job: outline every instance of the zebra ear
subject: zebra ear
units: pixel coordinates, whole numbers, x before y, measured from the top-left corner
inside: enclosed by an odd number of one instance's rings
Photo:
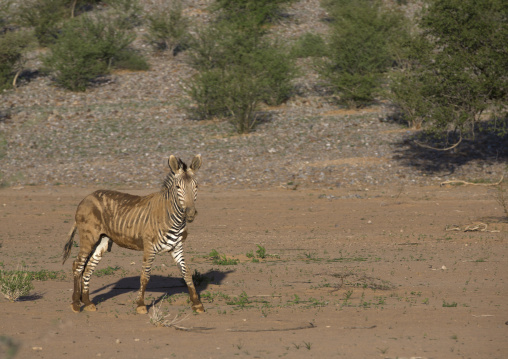
[[[168,164],[173,173],[176,173],[179,169],[179,162],[177,158],[175,156],[171,155],[170,156],[168,160]]]
[[[194,171],[194,172],[198,170],[201,167],[202,161],[200,153],[193,158],[193,159],[190,166],[190,169]]]

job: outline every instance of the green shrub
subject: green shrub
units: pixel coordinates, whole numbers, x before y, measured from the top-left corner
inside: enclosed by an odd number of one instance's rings
[[[394,57],[392,43],[400,42],[399,38],[405,36],[404,25],[404,19],[401,14],[383,9],[380,2],[367,0],[334,0],[325,3],[329,10],[333,20],[331,24],[331,32],[328,51],[329,57],[320,67],[320,73],[325,80],[340,97],[340,102],[351,107],[358,107],[373,101],[380,90],[384,74],[393,65]]]
[[[3,33],[7,30],[12,18],[12,12],[11,10],[12,0],[2,0],[4,1],[0,1],[0,32]]]
[[[294,66],[285,48],[266,40],[264,29],[251,22],[230,21],[230,19],[223,19],[213,24],[207,29],[198,31],[191,43],[190,53],[190,63],[198,72],[187,85],[188,93],[196,105],[191,108],[191,116],[200,119],[215,117],[226,118],[233,124],[239,133],[250,132],[256,123],[256,113],[261,103],[278,104],[288,98],[292,89],[291,80],[294,76]]]
[[[33,38],[30,33],[22,31],[7,31],[0,35],[0,90],[6,89],[13,86],[13,81],[16,75],[16,73],[22,70],[24,56],[31,46],[33,42]]]
[[[59,32],[63,25],[65,19],[69,18],[71,14],[67,7],[69,0],[25,0],[20,3],[17,13],[21,24],[34,29],[34,34],[40,45],[45,46],[54,42],[58,36]]]
[[[142,24],[141,14],[143,13],[143,9],[138,0],[110,0],[106,3],[111,7],[110,14],[110,19],[113,19],[115,26],[124,29],[131,29]]]
[[[241,22],[250,21],[257,26],[262,25],[271,20],[278,17],[280,14],[282,7],[294,1],[295,0],[216,0],[214,6],[213,4],[212,9],[222,11],[225,17],[230,21],[236,21]]]
[[[70,21],[66,24],[56,42],[50,46],[51,53],[42,59],[49,72],[53,73],[56,82],[62,86],[73,91],[84,91],[91,81],[99,76],[108,74],[111,68],[146,69],[148,66],[140,56],[134,53],[128,46],[134,41],[134,35],[127,30],[117,27],[106,18],[100,17],[93,18],[84,15]]]
[[[116,54],[112,63],[112,67],[119,69],[124,69],[134,71],[147,71],[150,67],[145,57],[139,52],[129,48],[121,50]]]
[[[187,85],[186,93],[192,98],[194,105],[188,108],[191,117],[199,120],[210,119],[216,117],[220,118],[228,116],[227,109],[223,101],[225,93],[225,89],[223,87],[223,75],[222,71],[215,69],[204,70],[195,75],[191,81]]]
[[[301,36],[300,36],[291,49],[291,55],[296,58],[315,57],[322,57],[327,55],[327,49],[326,44],[323,38],[319,35],[308,32]]]
[[[146,41],[157,50],[161,51],[170,50],[175,56],[179,49],[180,50],[187,47],[189,39],[188,26],[188,20],[183,16],[182,9],[182,5],[181,1],[172,1],[170,5],[158,8],[155,13],[147,15],[148,27],[148,32],[145,36]]]
[[[409,43],[405,65],[393,76],[392,91],[396,102],[409,122],[421,124],[425,130],[446,141],[450,133],[454,133],[458,143],[465,136],[473,137],[482,114],[497,105],[502,106],[506,104],[508,93],[508,79],[506,70],[508,66],[508,48],[505,43],[508,36],[508,7],[503,0],[466,0],[462,1],[450,0],[433,0],[418,23],[420,30]]]

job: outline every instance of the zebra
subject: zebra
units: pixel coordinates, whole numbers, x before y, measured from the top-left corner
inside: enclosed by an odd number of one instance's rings
[[[85,197],[77,207],[74,223],[69,233],[69,239],[63,249],[63,265],[68,258],[72,249],[74,235],[78,230],[80,239],[79,252],[72,266],[74,285],[71,308],[75,313],[80,312],[82,302],[86,311],[95,311],[97,307],[89,300],[89,283],[93,272],[106,250],[110,251],[113,243],[128,249],[143,251],[143,260],[140,278],[140,287],[136,301],[137,306],[136,311],[141,314],[147,314],[147,309],[144,300],[145,290],[150,278],[151,268],[156,254],[170,252],[188,288],[192,309],[197,312],[204,312],[204,308],[196,291],[190,271],[185,262],[183,251],[183,243],[187,237],[187,223],[193,222],[197,213],[195,206],[198,186],[194,176],[202,163],[201,155],[195,155],[189,167],[180,159],[172,155],[168,158],[169,172],[163,183],[161,190],[146,196],[138,196],[110,190],[98,190]]]

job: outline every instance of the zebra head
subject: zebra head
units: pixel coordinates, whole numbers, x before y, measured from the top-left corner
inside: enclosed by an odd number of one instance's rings
[[[169,189],[176,195],[176,202],[183,213],[185,218],[189,223],[193,221],[197,213],[195,206],[195,202],[197,199],[197,183],[194,177],[195,174],[202,164],[201,155],[197,154],[193,159],[189,167],[180,159],[172,155],[169,158],[168,163],[173,175],[172,188]]]

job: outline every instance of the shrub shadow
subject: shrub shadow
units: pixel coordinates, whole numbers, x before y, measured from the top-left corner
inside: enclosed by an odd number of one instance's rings
[[[35,301],[43,298],[44,293],[37,292],[29,295],[19,297],[17,300],[18,302],[31,301]]]
[[[27,85],[36,79],[40,77],[44,77],[46,75],[40,71],[36,70],[23,70],[19,75],[15,85],[18,87],[22,87]]]
[[[440,148],[442,146],[436,138],[421,132],[413,133],[407,136],[395,144],[396,148],[393,158],[405,166],[414,168],[429,175],[435,174],[446,175],[451,175],[460,167],[474,161],[482,161],[486,166],[498,163],[503,163],[508,161],[508,134],[506,130],[508,127],[508,119],[496,122],[490,121],[482,124],[481,128],[478,128],[474,139],[463,139],[459,145],[451,150],[445,151],[428,148],[421,146],[416,142],[427,144],[432,147]],[[449,137],[448,142],[452,144],[458,141],[459,137]],[[505,129],[504,134],[499,134],[495,131],[500,129]]]
[[[163,293],[153,304],[157,303],[166,295],[170,296],[176,294],[183,293],[187,294],[188,290],[187,287],[180,277],[170,277],[158,275],[152,275],[148,284],[145,295],[149,293]],[[105,301],[127,292],[138,292],[140,285],[140,276],[133,276],[122,278],[116,282],[103,286],[91,292],[91,294],[97,293],[109,289],[106,293],[95,296],[92,301],[95,304]],[[210,282],[204,282],[200,285],[195,287],[198,293],[207,289],[210,283],[217,284],[221,284],[227,276],[228,274],[233,272],[233,270],[225,271],[216,271],[212,270],[202,274],[202,276],[207,277]]]

